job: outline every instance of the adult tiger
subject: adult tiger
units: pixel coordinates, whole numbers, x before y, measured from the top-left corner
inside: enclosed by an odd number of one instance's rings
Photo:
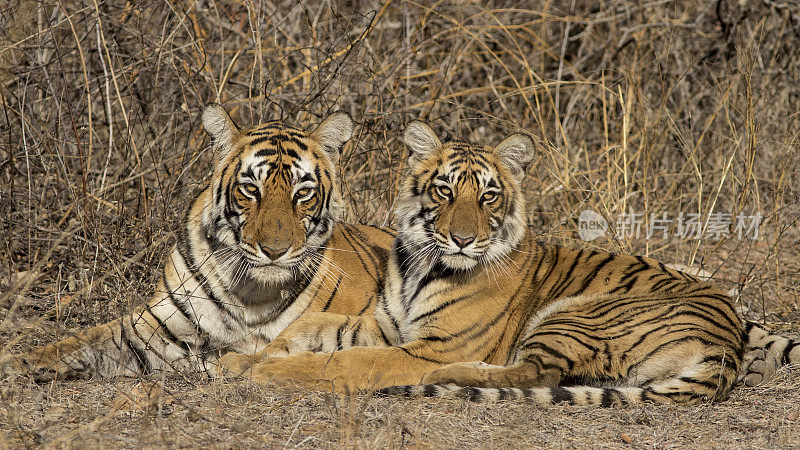
[[[343,144],[351,137],[353,126],[350,115],[335,112],[310,133],[280,121],[271,121],[248,130],[238,128],[222,106],[214,104],[206,107],[201,118],[218,151],[212,178],[192,201],[170,257],[166,260],[156,292],[148,303],[117,320],[86,330],[72,337],[19,356],[6,357],[2,363],[3,373],[27,373],[40,380],[98,375],[107,377],[176,369],[209,370],[221,351],[257,352],[305,311],[328,311],[346,314],[361,314],[371,310],[385,275],[386,260],[394,233],[382,228],[338,223],[341,200],[334,167]]]
[[[297,354],[253,364],[250,376],[257,381],[292,380],[308,386],[333,381],[338,390],[385,388],[387,393],[463,396],[474,400],[528,397],[538,403],[568,402],[573,404],[606,405],[643,402],[686,403],[725,399],[741,371],[747,334],[730,298],[720,288],[645,257],[566,248],[536,242],[528,229],[521,185],[525,165],[533,156],[534,144],[527,135],[513,134],[493,149],[464,142],[441,143],[427,125],[415,121],[405,132],[406,145],[412,150],[411,167],[397,202],[398,235],[390,256],[386,287],[373,316],[358,317],[313,313],[298,320],[267,348],[266,355]],[[249,359],[227,354],[221,364],[238,373],[247,368]],[[748,363],[763,368],[766,359],[753,358]],[[331,354],[300,352],[309,349],[337,352]],[[797,346],[790,355],[800,358]]]

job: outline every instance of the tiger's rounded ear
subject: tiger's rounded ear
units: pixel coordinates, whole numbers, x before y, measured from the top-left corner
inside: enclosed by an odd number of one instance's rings
[[[415,120],[406,127],[403,138],[406,145],[412,152],[409,162],[414,162],[418,161],[431,152],[442,146],[441,142],[435,134],[431,127],[421,121]]]
[[[525,133],[515,133],[505,139],[495,147],[494,151],[499,156],[501,160],[513,174],[520,177],[524,174],[527,164],[533,159],[536,149],[533,139]]]
[[[212,138],[216,147],[220,147],[221,151],[217,156],[216,161],[222,161],[233,145],[234,137],[239,131],[239,129],[223,106],[216,103],[211,103],[204,108],[202,115],[202,121],[205,129]]]
[[[343,146],[351,137],[353,133],[353,120],[350,115],[344,112],[336,112],[327,117],[309,136],[315,140],[326,150],[334,164],[338,162],[340,152]]]

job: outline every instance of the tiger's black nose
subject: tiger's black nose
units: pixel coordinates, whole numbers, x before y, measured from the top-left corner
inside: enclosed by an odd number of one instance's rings
[[[261,246],[262,250],[271,260],[275,260],[284,254],[288,251],[289,247],[284,247],[276,249],[270,248],[271,247]]]
[[[475,236],[460,236],[455,234],[451,234],[451,238],[453,241],[458,247],[463,249],[475,240]]]

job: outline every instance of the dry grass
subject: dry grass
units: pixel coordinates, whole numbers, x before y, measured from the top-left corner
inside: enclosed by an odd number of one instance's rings
[[[520,129],[535,135],[544,150],[529,171],[527,186],[533,231],[554,242],[647,254],[665,261],[702,266],[724,285],[737,286],[754,316],[786,331],[797,331],[800,318],[800,157],[797,152],[800,129],[800,5],[783,1],[591,1],[521,2],[372,2],[155,2],[22,1],[0,4],[0,236],[0,353],[16,352],[118,316],[151,294],[155,274],[191,193],[210,175],[211,153],[198,119],[204,102],[222,100],[242,125],[279,117],[306,125],[339,108],[352,114],[359,123],[355,139],[345,149],[340,173],[350,221],[385,224],[404,167],[405,151],[397,137],[412,118],[426,118],[442,134],[494,144]],[[3,384],[0,445],[230,445],[459,445],[508,446],[523,444],[560,446],[631,445],[782,446],[798,442],[798,373],[789,371],[763,389],[740,390],[725,404],[690,408],[643,407],[619,410],[490,406],[379,399],[349,400],[240,384],[171,377],[164,380],[99,381],[41,386]],[[759,239],[721,239],[651,239],[617,236],[585,243],[578,239],[578,213],[591,208],[612,221],[628,210],[677,218],[678,213],[763,215]],[[155,384],[163,395],[145,394]]]
[[[14,447],[44,444],[53,447],[196,447],[200,446],[273,447],[379,447],[555,447],[758,447],[763,448],[796,447],[800,439],[800,392],[800,372],[782,372],[777,380],[764,388],[737,390],[725,404],[675,407],[652,405],[610,409],[558,406],[539,408],[519,403],[481,404],[448,400],[405,400],[357,397],[339,398],[324,394],[239,383],[221,383],[205,380],[187,380],[169,377],[165,380],[72,382],[47,386],[25,385],[2,389],[6,405],[0,416],[5,435],[0,443]]]

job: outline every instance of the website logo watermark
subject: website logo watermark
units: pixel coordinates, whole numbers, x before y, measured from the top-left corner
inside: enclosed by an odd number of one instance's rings
[[[741,212],[735,216],[730,213],[713,213],[706,217],[696,213],[680,213],[676,216],[668,216],[667,212],[659,215],[652,213],[647,216],[643,213],[634,212],[619,214],[615,223],[610,224],[603,216],[592,210],[582,210],[578,218],[578,229],[579,237],[585,241],[591,241],[605,235],[609,232],[618,238],[647,239],[664,239],[677,238],[687,240],[697,240],[702,239],[719,240],[735,236],[739,239],[759,239],[759,229],[762,218],[761,214],[747,215]]]
[[[580,238],[585,241],[591,241],[605,235],[608,229],[608,222],[602,215],[592,210],[583,210],[580,214],[578,220],[578,230]]]

